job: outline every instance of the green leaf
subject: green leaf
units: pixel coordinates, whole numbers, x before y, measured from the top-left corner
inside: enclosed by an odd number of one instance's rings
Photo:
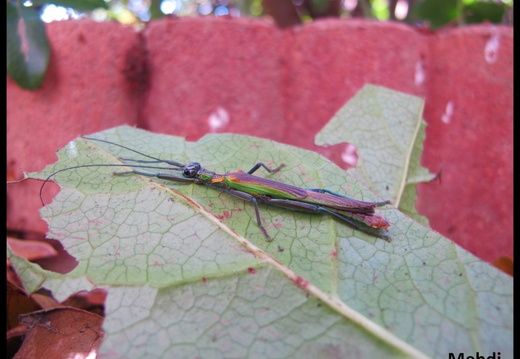
[[[479,1],[469,4],[465,5],[463,10],[464,14],[465,22],[469,24],[474,23],[481,23],[485,21],[489,21],[493,23],[501,23],[503,19],[506,9],[506,5],[502,3],[497,3],[489,1]]]
[[[40,5],[53,4],[55,5],[74,9],[81,12],[90,11],[94,10],[98,8],[108,9],[107,3],[103,0],[44,0],[32,0],[31,2],[35,5]]]
[[[40,87],[45,75],[49,61],[50,53],[49,44],[46,35],[45,27],[39,16],[38,11],[31,7],[22,6],[19,2],[8,2],[6,15],[7,25],[7,73],[22,87],[26,89],[34,90]]]
[[[106,334],[100,354],[122,357],[291,357],[314,358],[319,356],[368,358],[387,357],[447,357],[449,352],[501,352],[503,358],[512,356],[512,279],[396,210],[387,207],[378,211],[390,224],[391,243],[361,233],[329,217],[261,206],[261,216],[273,241],[268,243],[256,225],[254,210],[251,204],[208,187],[171,182],[135,175],[113,176],[118,167],[87,167],[60,172],[53,178],[63,187],[52,203],[42,209],[42,217],[50,224],[49,236],[60,240],[66,250],[78,260],[78,267],[66,275],[50,274],[8,252],[8,256],[22,279],[49,288],[59,300],[84,287],[103,286],[108,290],[104,327]],[[124,126],[92,135],[124,145],[154,156],[183,162],[198,161],[219,173],[238,168],[247,169],[258,161],[274,165],[282,162],[287,165],[282,171],[265,177],[300,186],[327,188],[358,199],[375,200],[380,198],[317,153],[257,138],[235,135],[209,135],[196,142],[186,142],[182,138],[154,134]],[[28,177],[44,179],[57,170],[78,165],[119,163],[119,157],[140,159],[136,154],[114,146],[80,138],[60,150],[58,163]]]
[[[442,27],[459,18],[461,11],[459,4],[457,0],[422,0],[414,5],[413,11],[416,17],[421,20],[425,20],[430,22],[430,26],[433,30]]]
[[[166,15],[161,11],[160,7],[162,2],[162,0],[151,0],[150,3],[149,9],[150,13],[150,18],[153,19],[158,19],[163,17]]]
[[[378,86],[370,85],[365,85],[346,105],[339,110],[333,118],[317,135],[315,141],[317,145],[328,146],[347,142],[356,145],[359,158],[357,167],[349,170],[348,173],[360,179],[373,190],[389,200],[402,211],[408,214],[422,223],[427,224],[427,219],[417,213],[414,206],[416,195],[416,185],[421,182],[426,182],[436,177],[425,168],[420,165],[420,157],[422,153],[426,124],[422,118],[422,112],[425,102],[420,98]]]
[[[428,219],[417,212],[415,208],[415,202],[417,198],[417,185],[422,182],[428,182],[435,178],[436,175],[430,172],[425,168],[420,165],[420,160],[423,150],[423,144],[425,137],[426,122],[421,117],[418,134],[417,132],[411,153],[410,159],[407,163],[408,165],[408,171],[403,171],[404,176],[405,186],[399,202],[399,209],[404,213],[426,226],[429,225]]]

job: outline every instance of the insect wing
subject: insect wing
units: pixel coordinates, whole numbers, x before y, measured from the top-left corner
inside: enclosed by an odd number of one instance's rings
[[[366,202],[353,199],[346,197],[340,196],[336,196],[331,194],[325,193],[321,193],[309,190],[307,193],[307,197],[303,200],[306,202],[340,210],[359,213],[369,214],[374,213],[374,208],[380,204],[376,202]]]
[[[233,172],[228,172],[225,177],[226,178],[226,182],[231,188],[255,195],[266,195],[275,198],[285,199],[302,200],[307,196],[307,190],[302,188],[267,179],[245,173],[241,171],[235,171]]]
[[[375,213],[374,208],[381,204],[377,202],[364,202],[341,196],[337,196],[326,193],[321,193],[290,185],[256,176],[245,173],[241,171],[235,171],[226,173],[226,182],[231,188],[256,195],[266,195],[275,198],[296,200],[339,210],[367,214]]]

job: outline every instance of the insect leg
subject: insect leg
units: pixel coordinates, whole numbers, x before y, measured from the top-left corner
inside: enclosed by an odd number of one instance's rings
[[[302,202],[280,199],[273,199],[269,197],[264,196],[260,198],[264,203],[284,208],[288,208],[298,210],[309,212],[329,214],[338,219],[346,223],[352,227],[364,233],[387,240],[391,240],[389,236],[379,231],[362,224],[358,221],[340,214],[334,211],[328,209],[324,207]]]
[[[152,173],[135,170],[130,170],[132,171],[117,172],[113,172],[113,175],[125,175],[132,174],[144,176],[149,177],[154,177],[167,180],[186,183],[193,183],[195,179],[191,179],[179,177],[170,174],[160,173]]]
[[[257,197],[247,193],[233,189],[208,186],[213,188],[229,194],[235,197],[252,202],[254,206],[257,223],[258,226],[262,231],[268,242],[272,242],[272,238],[268,235],[267,231],[263,225],[262,226],[258,205]]]
[[[350,198],[343,195],[341,195],[335,192],[331,191],[327,189],[315,188],[304,188],[307,190],[319,193],[327,193],[336,196],[346,198]]]
[[[285,164],[281,164],[281,165],[274,169],[271,169],[263,163],[261,162],[260,162],[256,164],[246,173],[251,174],[252,174],[256,171],[261,167],[262,167],[268,171],[270,173],[275,173],[285,166]]]
[[[124,158],[120,157],[119,160],[126,162],[143,163],[148,163],[146,164],[155,163],[161,163],[165,161],[161,160],[140,160],[128,158]]]
[[[372,229],[372,227],[362,225],[358,222],[340,214],[336,212],[327,209],[323,207],[319,207],[319,212],[326,213],[332,215],[340,220],[345,222],[356,229],[364,233],[377,237],[384,239],[389,241],[391,238],[387,235],[378,230]]]
[[[319,193],[325,193],[330,194],[335,196],[349,199],[353,200],[352,198],[342,195],[339,194],[335,192],[331,191],[327,189],[313,188],[304,188],[307,190]],[[375,205],[376,206],[383,206],[381,205],[391,204],[391,201],[387,200],[388,201],[376,202],[368,202],[366,203],[371,203]]]

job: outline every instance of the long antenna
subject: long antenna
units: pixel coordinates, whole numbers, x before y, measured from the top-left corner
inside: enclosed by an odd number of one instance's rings
[[[128,147],[120,144],[115,143],[110,141],[99,139],[83,136],[80,137],[82,138],[93,141],[97,141],[105,143],[119,147],[135,153],[145,157],[150,158],[158,162],[161,162],[169,164],[175,166],[180,167],[184,167],[184,164],[174,161],[166,160],[151,156]]]
[[[161,162],[178,168],[145,165],[117,164],[88,164],[69,167],[59,170],[54,172],[45,179],[40,189],[40,198],[42,205],[45,205],[43,198],[43,190],[47,182],[49,182],[52,177],[59,173],[66,171],[80,168],[97,167],[119,167],[142,168],[161,170],[180,171],[184,169],[185,165],[179,162],[168,160],[158,158],[133,149],[129,147],[106,140],[93,138],[84,136],[81,136],[81,138],[92,141],[96,141],[119,147],[131,152],[138,154],[141,156],[155,160],[152,162]],[[141,162],[140,160],[122,158],[118,158],[123,161]],[[141,161],[144,163],[150,163],[153,161]]]
[[[40,198],[42,205],[45,205],[43,198],[43,190],[46,184],[52,177],[61,172],[80,168],[95,167],[121,167],[142,168],[155,169],[160,170],[164,170],[181,171],[181,168],[162,167],[154,166],[139,165],[117,164],[87,164],[85,165],[81,165],[70,167],[65,168],[54,172],[45,179],[41,187],[39,192]]]

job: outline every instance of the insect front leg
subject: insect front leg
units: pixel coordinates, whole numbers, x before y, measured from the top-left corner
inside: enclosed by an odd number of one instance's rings
[[[136,170],[130,170],[132,171],[117,172],[113,172],[113,175],[118,175],[116,176],[133,174],[138,175],[149,177],[154,177],[171,181],[186,183],[194,183],[195,181],[194,179],[190,178],[184,178],[175,176],[170,174],[160,173],[152,173]]]
[[[260,167],[262,167],[268,171],[270,173],[275,173],[285,166],[285,164],[281,164],[281,165],[274,169],[270,169],[268,166],[261,162],[260,162],[256,164],[248,171],[247,172],[248,174],[252,174],[257,171]]]
[[[148,164],[157,163],[163,163],[166,161],[164,160],[138,160],[136,159],[119,157],[119,160],[125,162],[144,163]]]

